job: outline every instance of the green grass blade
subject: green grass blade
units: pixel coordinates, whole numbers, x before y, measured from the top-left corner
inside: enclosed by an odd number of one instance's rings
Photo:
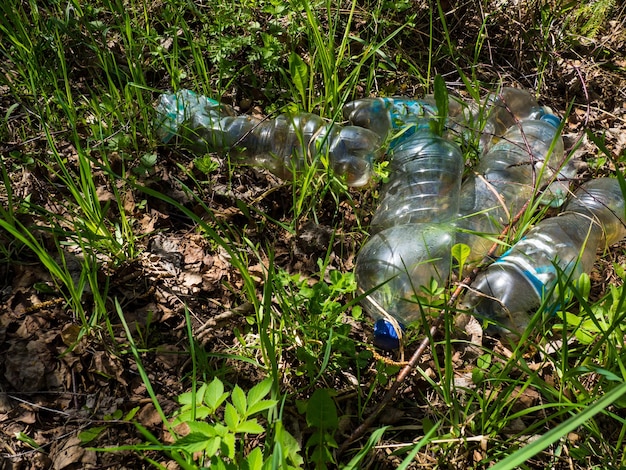
[[[522,448],[490,468],[493,470],[507,470],[512,469],[522,464],[546,448],[586,422],[599,413],[603,412],[606,408],[626,394],[626,382],[610,391],[604,396],[578,414],[572,417],[546,433],[541,438]]]
[[[342,467],[341,466],[342,470],[357,470],[361,468],[360,464],[373,447],[380,441],[384,433],[390,426],[385,426],[375,430],[370,436],[368,440],[365,444],[360,450],[355,457],[354,456],[346,466]]]

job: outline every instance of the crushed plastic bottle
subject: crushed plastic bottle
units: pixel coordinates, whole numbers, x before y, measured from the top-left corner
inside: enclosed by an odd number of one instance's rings
[[[415,296],[420,294],[420,287],[429,285],[432,278],[441,285],[446,283],[450,272],[450,255],[455,233],[452,223],[458,211],[460,185],[464,162],[460,148],[452,142],[432,133],[427,124],[419,127],[412,136],[398,145],[392,153],[389,181],[383,186],[381,200],[371,224],[371,236],[358,253],[355,270],[356,280],[360,290],[370,293],[364,301],[365,310],[376,320],[373,343],[384,349],[397,349],[399,342],[398,333],[390,320],[393,319],[402,327],[420,318],[420,306]]]
[[[373,161],[382,153],[380,137],[370,130],[354,126],[342,126],[328,122],[316,115],[308,113],[299,113],[294,116],[283,114],[273,119],[262,120],[246,115],[237,116],[233,109],[214,100],[187,90],[181,90],[175,94],[162,94],[156,108],[158,118],[156,124],[157,134],[165,144],[176,136],[178,143],[196,152],[216,152],[223,156],[227,154],[233,161],[263,167],[282,179],[288,179],[321,156],[328,155],[329,165],[336,175],[344,176],[349,186],[362,186],[368,182],[371,174]]]
[[[462,307],[481,319],[486,319],[493,323],[492,329],[500,333],[518,335],[526,328],[530,320],[529,313],[539,308],[545,300],[549,307],[557,301],[553,296],[554,290],[560,278],[568,283],[577,280],[582,273],[589,273],[595,260],[597,251],[602,250],[626,237],[626,219],[624,194],[617,179],[599,178],[588,182],[580,187],[559,215],[540,222],[508,251],[476,278],[462,303]]]
[[[505,87],[499,94],[487,97],[488,113],[484,142],[494,147],[482,160],[477,170],[481,177],[471,177],[459,192],[463,166],[463,158],[445,146],[425,151],[413,142],[434,140],[434,136],[425,129],[429,119],[437,118],[439,114],[433,97],[416,100],[404,98],[368,98],[347,103],[344,109],[344,117],[354,124],[369,128],[388,141],[392,152],[389,183],[384,187],[380,205],[373,218],[370,231],[373,237],[362,247],[357,259],[356,273],[358,286],[364,291],[381,286],[369,295],[364,304],[367,311],[377,320],[375,328],[375,343],[386,348],[398,347],[395,329],[385,319],[387,313],[402,326],[417,319],[420,308],[414,297],[434,278],[441,286],[447,282],[450,268],[450,250],[455,240],[454,220],[461,213],[458,223],[464,232],[458,240],[470,245],[475,259],[482,258],[492,243],[484,235],[498,235],[501,226],[509,221],[511,212],[525,203],[535,192],[534,180],[554,175],[551,171],[540,171],[549,156],[556,154],[559,158],[563,155],[563,143],[557,135],[558,120],[554,117],[538,118],[545,112],[528,92]],[[476,132],[484,105],[461,103],[452,96],[448,102],[447,137],[453,133]],[[459,207],[459,196],[462,203],[459,213],[453,214],[454,207]],[[554,139],[555,147],[550,154],[550,147]],[[482,232],[478,236],[467,232]]]
[[[555,115],[538,113],[513,124],[491,148],[481,158],[474,172],[466,178],[462,186],[459,220],[458,224],[460,231],[458,241],[471,247],[469,262],[479,261],[485,255],[502,229],[541,188],[557,181],[560,186],[552,185],[552,192],[544,193],[542,202],[559,206],[566,199],[568,188],[567,183],[577,170],[572,166],[563,167],[564,145],[558,130],[560,121]]]

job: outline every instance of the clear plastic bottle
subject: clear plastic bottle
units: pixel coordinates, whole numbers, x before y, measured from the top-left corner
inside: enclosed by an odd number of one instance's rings
[[[528,119],[543,114],[545,110],[541,108],[533,96],[526,90],[509,87],[503,87],[499,93],[491,94],[486,97],[484,106],[486,117],[485,124],[482,131],[481,146],[484,153],[488,150],[492,144],[500,140],[504,133],[522,119]]]
[[[402,326],[420,318],[420,306],[415,297],[420,294],[420,287],[429,284],[433,278],[441,285],[447,282],[450,271],[450,253],[454,240],[455,230],[452,223],[458,212],[459,192],[464,163],[462,154],[458,146],[450,141],[433,134],[427,125],[420,128],[410,137],[394,149],[390,164],[390,179],[382,188],[381,202],[373,218],[371,226],[371,236],[358,253],[355,270],[358,287],[364,292],[372,290],[364,302],[365,309],[376,321],[374,336],[375,344],[386,349],[398,348],[398,337],[383,311],[392,317]]]
[[[583,273],[589,273],[595,260],[597,251],[604,249],[626,237],[626,219],[624,194],[617,179],[600,178],[587,182],[578,189],[558,216],[542,220],[507,252],[476,277],[462,303],[462,307],[479,317],[493,322],[495,331],[507,334],[518,334],[526,328],[530,318],[528,313],[538,308],[546,298],[552,294],[560,276],[566,280],[576,280]]]
[[[370,129],[384,140],[390,139],[389,144],[389,149],[393,149],[397,145],[411,136],[420,124],[438,115],[438,111],[434,102],[400,97],[379,97],[377,98],[364,98],[346,103],[343,108],[343,116],[354,125]]]
[[[492,142],[496,141],[512,126],[520,119],[525,119],[537,114],[542,109],[529,92],[520,89],[505,87],[499,93],[487,95],[481,103],[467,102],[453,95],[449,95],[447,115],[447,127],[450,132],[461,134],[481,132],[481,149],[486,150]],[[384,140],[391,138],[388,147],[392,148],[410,136],[424,119],[435,118],[440,114],[433,96],[428,95],[421,99],[415,99],[403,97],[388,97],[366,98],[346,103],[343,109],[344,118],[353,124],[373,130]]]
[[[409,138],[426,122],[441,115],[436,105],[435,99],[431,94],[421,99],[415,99],[403,97],[387,97],[365,98],[349,102],[344,105],[343,112],[344,118],[354,125],[372,130],[386,141],[390,150]],[[476,117],[472,115],[473,108],[459,98],[450,95],[447,113],[448,120],[446,126],[449,132],[465,132],[468,123]]]
[[[234,161],[266,168],[280,178],[287,179],[315,160],[317,156],[328,155],[329,165],[336,174],[344,176],[349,186],[362,186],[369,181],[373,162],[381,153],[381,138],[372,131],[357,126],[341,126],[328,122],[316,115],[302,112],[293,116],[284,114],[272,119],[261,120],[250,116],[237,116],[232,108],[188,90],[182,90],[174,94],[162,94],[157,107],[157,133],[165,144],[176,135],[180,144],[198,152],[216,152],[222,155],[228,154]]]
[[[564,153],[563,141],[558,131],[559,121],[556,116],[549,114],[532,116],[513,124],[502,136],[481,158],[474,172],[465,179],[461,191],[460,211],[458,225],[461,232],[458,237],[458,241],[471,247],[471,251],[469,261],[478,261],[485,255],[502,229],[541,188],[556,180],[567,179],[574,175],[569,166],[566,170],[561,165]],[[567,184],[561,186],[552,186],[554,193],[548,193],[543,197],[545,203],[563,202],[566,198]]]

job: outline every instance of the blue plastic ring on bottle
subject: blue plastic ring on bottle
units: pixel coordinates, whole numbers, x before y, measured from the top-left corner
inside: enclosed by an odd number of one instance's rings
[[[548,123],[552,125],[553,127],[557,128],[561,125],[561,120],[556,116],[552,114],[543,114],[545,115],[541,116],[540,120]]]

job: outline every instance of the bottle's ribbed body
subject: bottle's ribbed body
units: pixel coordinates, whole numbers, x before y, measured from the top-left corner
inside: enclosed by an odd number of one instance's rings
[[[521,120],[535,118],[538,114],[543,113],[543,109],[527,90],[505,87],[498,93],[490,95],[485,98],[486,118],[481,140],[483,152],[487,152],[492,145],[500,140],[507,130],[514,126]]]
[[[438,112],[434,102],[398,97],[382,97],[378,98],[365,98],[346,103],[343,109],[344,118],[354,125],[372,130],[384,140],[391,138],[388,143],[388,148],[392,149],[412,136],[420,125],[437,116]]]
[[[477,276],[464,300],[464,306],[477,316],[492,320],[500,328],[517,332],[523,331],[529,320],[528,312],[537,309],[546,295],[552,293],[560,277],[565,283],[575,280],[584,272],[589,273],[595,260],[597,251],[626,237],[626,220],[624,196],[617,179],[601,178],[587,182],[578,189],[561,214],[541,221],[507,252],[484,271]]]
[[[398,146],[392,156],[389,180],[382,189],[381,203],[375,213],[372,223],[372,236],[359,251],[355,271],[358,285],[363,292],[373,289],[365,303],[366,309],[374,319],[384,318],[383,311],[395,318],[398,322],[405,325],[419,318],[420,309],[415,300],[422,285],[428,285],[433,278],[442,284],[447,281],[450,270],[450,254],[455,232],[452,222],[458,210],[460,184],[463,168],[463,157],[457,145],[426,130],[422,129]]]
[[[343,116],[354,125],[372,130],[386,142],[389,150],[393,150],[399,144],[408,139],[421,127],[430,120],[441,117],[434,97],[429,95],[421,99],[416,99],[401,97],[389,97],[365,98],[346,103],[343,109]],[[445,136],[450,136],[454,134],[465,134],[477,132],[480,110],[478,106],[472,106],[457,97],[450,96],[448,102],[448,108],[445,113],[446,117]]]
[[[280,115],[274,119],[261,120],[248,116],[236,116],[232,108],[187,90],[182,90],[177,93],[162,95],[156,111],[160,118],[157,131],[162,140],[166,143],[176,134],[181,144],[197,152],[215,152],[223,155],[228,154],[233,161],[266,168],[281,178],[288,179],[314,161],[319,155],[328,155],[329,165],[335,173],[344,177],[349,186],[362,186],[369,181],[373,162],[380,154],[381,138],[371,130],[355,126],[341,126],[329,123],[317,115],[306,113],[291,115]]]
[[[464,233],[459,233],[459,241],[471,247],[470,261],[478,261],[486,254],[494,239],[527,202],[544,186],[556,178],[560,171],[559,163],[552,166],[552,162],[561,162],[563,155],[563,142],[554,123],[545,118],[539,119],[525,119],[514,125],[482,156],[474,173],[468,176],[462,186],[458,226]],[[554,195],[546,195],[551,203],[554,199]]]

